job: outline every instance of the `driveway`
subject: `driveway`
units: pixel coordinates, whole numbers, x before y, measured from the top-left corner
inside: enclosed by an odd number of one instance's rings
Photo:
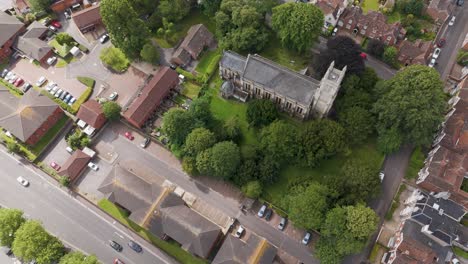
[[[62,12],[61,14],[58,14],[58,20],[59,18],[61,25],[62,23],[62,28],[58,31],[62,31],[67,33],[73,37],[78,43],[84,46],[90,50],[93,48],[96,43],[94,42],[89,42],[88,39],[83,36],[75,24],[72,19],[66,20]]]

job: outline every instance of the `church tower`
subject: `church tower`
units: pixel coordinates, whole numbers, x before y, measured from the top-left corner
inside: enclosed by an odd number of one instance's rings
[[[332,61],[329,67],[320,82],[320,87],[316,92],[314,96],[314,100],[312,108],[312,111],[316,117],[321,118],[327,116],[329,111],[333,105],[335,99],[337,95],[342,81],[345,75],[347,67],[346,66],[341,70],[334,68],[334,61]]]

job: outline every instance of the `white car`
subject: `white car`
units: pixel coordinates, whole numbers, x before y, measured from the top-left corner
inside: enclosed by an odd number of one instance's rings
[[[8,72],[4,79],[7,81],[9,81],[14,75],[15,74],[11,71],[9,72]]]
[[[88,165],[88,167],[95,171],[97,171],[99,169],[98,165],[92,162],[89,162]]]
[[[432,68],[435,66],[436,60],[435,59],[431,59],[430,63],[427,65]]]
[[[57,87],[57,84],[56,83],[52,81],[53,82],[51,82],[46,86],[46,90],[50,92],[53,88]]]
[[[41,86],[48,80],[43,76],[41,76],[36,83],[36,86],[40,87]]]
[[[63,90],[59,88],[57,91],[56,93],[55,91],[55,95],[54,93],[55,98],[59,98],[60,96],[63,92]]]
[[[240,238],[244,232],[245,230],[245,228],[241,225],[240,225],[235,234],[235,237]]]
[[[433,53],[432,58],[437,59],[439,56],[441,52],[441,49],[440,48],[436,48]]]
[[[455,22],[456,17],[454,16],[452,16],[451,20],[450,20],[448,25],[451,26],[453,26]]]
[[[50,91],[49,90],[50,94],[54,95],[57,91],[59,88],[58,86],[53,86],[53,87]]]
[[[310,242],[311,234],[308,232],[307,232],[301,242],[302,242],[302,244],[306,245]]]
[[[20,176],[20,177],[17,178],[17,180],[22,186],[26,187],[30,184],[29,183],[27,180]]]
[[[109,95],[108,99],[111,101],[113,101],[117,99],[118,95],[118,93],[117,92],[113,92]]]
[[[71,154],[73,154],[74,150],[69,146],[67,146],[66,148],[67,149],[65,150]]]
[[[51,65],[57,61],[57,57],[53,56],[53,57],[48,58],[46,62],[47,62],[48,65]]]
[[[262,218],[264,216],[266,209],[266,205],[262,205],[260,209],[257,214],[258,216],[258,217]]]
[[[380,181],[382,182],[385,176],[385,175],[383,171],[380,171],[379,174]]]
[[[12,84],[15,82],[18,77],[13,73],[9,79],[8,81],[11,85]]]

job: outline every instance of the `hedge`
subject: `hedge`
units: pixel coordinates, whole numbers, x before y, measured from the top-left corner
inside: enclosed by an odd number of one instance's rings
[[[77,100],[72,106],[71,109],[73,110],[73,114],[75,114],[79,109],[81,105],[82,104],[88,100],[88,99],[91,95],[93,91],[93,88],[91,87],[87,87],[87,88]]]
[[[13,95],[17,97],[21,97],[24,93],[16,87],[8,82],[2,78],[0,78],[0,83],[8,89]]]
[[[78,75],[77,80],[83,84],[88,87],[94,88],[95,82],[95,80],[94,79],[87,77],[79,76]]]

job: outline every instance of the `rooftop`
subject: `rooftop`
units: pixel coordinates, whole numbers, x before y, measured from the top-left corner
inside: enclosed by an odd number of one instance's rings
[[[24,25],[24,24],[15,17],[11,16],[4,12],[0,12],[0,46],[2,46],[21,29]]]
[[[231,235],[232,234],[227,235],[222,245],[214,259],[212,264],[228,264],[226,263],[235,264],[253,263],[264,264],[272,264],[277,252],[277,248],[273,246],[264,239],[258,236],[253,233],[251,233],[247,240],[248,241],[244,241]]]
[[[88,164],[91,159],[92,158],[80,150],[78,148],[67,160],[63,165],[58,173],[60,175],[69,177],[70,181],[72,182],[76,180],[84,170],[85,169],[86,169]]]

